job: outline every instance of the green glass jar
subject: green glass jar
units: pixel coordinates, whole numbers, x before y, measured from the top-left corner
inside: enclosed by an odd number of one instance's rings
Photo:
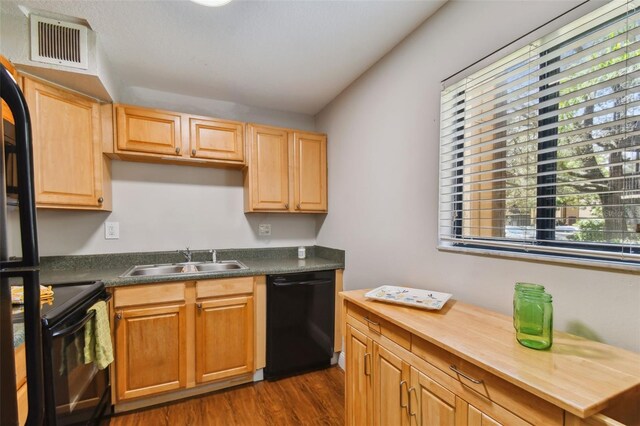
[[[518,296],[516,303],[517,319],[516,337],[519,343],[527,347],[540,350],[549,348],[552,344],[553,324],[553,319],[552,296],[547,293],[540,292],[522,291]]]
[[[513,321],[514,329],[518,330],[517,329],[517,319],[518,317],[516,307],[516,303],[519,293],[525,291],[538,292],[542,293],[545,291],[545,287],[538,284],[517,282],[515,285],[513,300]]]

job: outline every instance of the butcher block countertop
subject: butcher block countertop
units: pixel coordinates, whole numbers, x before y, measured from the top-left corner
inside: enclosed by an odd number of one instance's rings
[[[640,354],[565,333],[554,331],[552,347],[548,350],[538,351],[521,346],[516,340],[512,317],[450,299],[440,311],[429,311],[365,299],[364,294],[369,290],[356,290],[340,293],[345,299],[409,331],[413,334],[557,406],[582,418],[586,418],[603,410],[618,396],[640,390]]]

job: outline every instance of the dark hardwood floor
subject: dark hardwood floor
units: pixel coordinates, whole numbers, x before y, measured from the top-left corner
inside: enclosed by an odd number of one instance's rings
[[[272,382],[265,381],[244,385],[198,397],[127,414],[116,415],[103,423],[110,426],[149,425],[158,426],[191,425],[218,425],[222,426],[241,425],[253,426],[272,425],[344,425],[344,372],[336,366],[330,368]]]

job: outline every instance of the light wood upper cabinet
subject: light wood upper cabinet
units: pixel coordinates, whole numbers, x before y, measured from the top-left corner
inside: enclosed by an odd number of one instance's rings
[[[186,312],[185,303],[175,305],[134,307],[117,309],[116,340],[117,395],[119,400],[124,400],[182,388],[186,387]]]
[[[327,139],[325,135],[312,133],[294,132],[293,137],[294,164],[293,171],[294,193],[294,207],[297,211],[310,212],[322,212],[327,210]]]
[[[189,139],[190,153],[191,157],[196,158],[244,162],[244,124],[240,122],[217,120],[202,118],[189,117]]]
[[[177,113],[122,105],[116,106],[117,150],[122,151],[128,151],[151,154],[156,154],[172,156],[179,156],[182,150],[181,115]]]
[[[110,177],[109,163],[104,159],[101,148],[102,142],[101,113],[100,104],[94,100],[46,83],[25,77],[23,90],[30,110],[32,122],[36,203],[38,207],[106,210],[110,209]]]
[[[326,135],[295,131],[294,130],[250,124],[247,127],[247,166],[244,179],[245,191],[245,212],[282,212],[321,213],[327,211],[327,166]]]
[[[289,201],[289,147],[288,132],[284,129],[253,125],[248,125],[248,167],[245,173],[245,211],[288,211],[290,206]]]
[[[113,158],[134,161],[168,163],[203,166],[240,167],[244,165],[244,123],[163,110],[126,105],[115,105],[116,140],[113,148],[104,151]]]
[[[2,99],[0,108],[2,109],[2,119],[7,121],[12,124],[14,124],[14,119],[13,115],[11,111],[8,107],[4,100]],[[0,54],[0,63],[13,75],[16,80],[18,80],[18,76],[14,66],[7,58]]]
[[[213,381],[254,371],[254,312],[252,295],[226,298],[205,300],[197,303],[196,318],[196,381],[200,383]]]

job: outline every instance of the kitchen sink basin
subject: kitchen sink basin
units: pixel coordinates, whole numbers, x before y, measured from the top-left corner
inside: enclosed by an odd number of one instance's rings
[[[245,265],[238,261],[230,260],[231,261],[209,262],[193,262],[169,264],[151,265],[137,265],[132,267],[120,276],[122,277],[143,276],[159,276],[176,275],[193,274],[232,270],[248,269]]]
[[[246,266],[237,261],[221,261],[216,263],[211,262],[203,263],[195,265],[195,268],[200,272],[209,272],[229,270],[246,269]]]

